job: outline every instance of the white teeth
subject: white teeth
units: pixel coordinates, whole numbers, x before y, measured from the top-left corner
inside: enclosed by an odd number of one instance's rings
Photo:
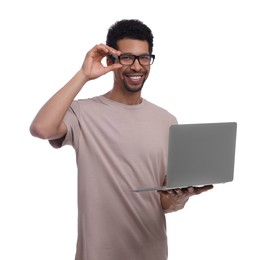
[[[131,76],[130,79],[134,80],[138,80],[142,77],[140,76]]]

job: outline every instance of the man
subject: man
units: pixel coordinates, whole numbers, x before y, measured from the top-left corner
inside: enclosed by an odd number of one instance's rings
[[[69,82],[53,96],[47,102],[38,113],[31,125],[30,130],[33,135],[43,139],[48,139],[53,147],[60,147],[67,144],[72,145],[76,152],[76,158],[78,169],[78,236],[76,260],[163,260],[167,259],[167,243],[165,213],[175,211],[183,208],[189,197],[212,188],[208,186],[197,188],[178,189],[165,192],[155,192],[135,193],[130,191],[134,188],[147,186],[159,186],[165,181],[168,133],[170,125],[177,123],[176,119],[165,110],[149,102],[141,97],[141,90],[150,73],[150,69],[155,57],[152,53],[153,45],[153,36],[151,30],[139,20],[122,20],[117,22],[109,29],[106,44],[98,44],[88,52],[81,68]],[[73,100],[87,82],[103,75],[111,71],[114,75],[113,88],[103,95],[89,99],[79,100]],[[107,67],[101,63],[103,57],[107,59]]]

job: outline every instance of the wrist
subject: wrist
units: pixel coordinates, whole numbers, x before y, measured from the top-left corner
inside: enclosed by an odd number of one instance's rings
[[[85,73],[83,69],[81,68],[76,74],[76,75],[80,81],[84,84],[90,80],[90,79]]]

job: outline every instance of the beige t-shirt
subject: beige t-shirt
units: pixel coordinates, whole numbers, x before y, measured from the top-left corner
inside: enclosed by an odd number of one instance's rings
[[[177,123],[175,117],[163,109],[145,100],[140,105],[127,105],[116,102],[101,96],[89,99],[74,101],[64,119],[68,132],[62,144],[60,140],[49,141],[55,147],[69,144],[75,148],[78,170],[78,235],[76,260],[167,260],[167,241],[165,217],[161,207],[159,194],[155,191],[139,193],[131,192],[132,189],[139,188],[161,186],[166,172],[166,166],[169,126]]]

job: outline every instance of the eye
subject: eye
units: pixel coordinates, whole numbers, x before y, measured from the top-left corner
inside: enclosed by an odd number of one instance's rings
[[[126,61],[133,60],[133,56],[131,55],[121,55],[120,58],[122,61]]]
[[[143,55],[145,56],[140,56],[140,60],[142,61],[146,61],[145,62],[150,60],[150,56],[148,55]]]

